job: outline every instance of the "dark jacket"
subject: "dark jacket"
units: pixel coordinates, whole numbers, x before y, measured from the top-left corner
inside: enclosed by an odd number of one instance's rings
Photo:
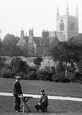
[[[15,81],[13,85],[13,94],[14,96],[18,96],[18,95],[22,94],[22,90],[20,82]]]
[[[40,103],[44,106],[48,106],[48,99],[47,95],[42,95],[40,99]]]

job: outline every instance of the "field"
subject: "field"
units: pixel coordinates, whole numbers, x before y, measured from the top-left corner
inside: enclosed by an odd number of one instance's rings
[[[38,80],[36,81],[22,80],[20,81],[22,86],[23,92],[23,93],[34,94],[39,94],[39,92],[41,89],[45,89],[46,93],[49,95],[54,95],[67,96],[78,97],[82,97],[82,84],[76,83],[57,83],[45,81],[38,81]],[[76,112],[80,112],[78,113],[82,112],[82,102],[78,102],[66,101],[53,100],[49,100],[49,104],[48,111],[51,113],[59,113]],[[13,111],[14,99],[13,97],[0,97],[0,113],[13,113],[13,115],[14,115]],[[13,86],[13,82],[16,80],[14,79],[4,79],[0,78],[0,92],[12,92]],[[36,112],[36,111],[34,107],[34,106],[38,101],[38,99],[32,99],[31,101],[30,99],[28,104],[31,109],[33,113]]]

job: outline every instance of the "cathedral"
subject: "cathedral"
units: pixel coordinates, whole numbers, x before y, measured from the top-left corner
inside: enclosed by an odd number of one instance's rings
[[[69,9],[67,5],[66,14],[64,15],[60,15],[59,13],[59,9],[57,8],[56,20],[57,28],[56,26],[57,30],[57,36],[60,41],[67,41],[74,36],[78,35],[78,9],[76,5],[76,12],[74,16],[69,14]]]
[[[29,31],[29,35],[27,37],[27,33],[25,36],[24,31],[23,29],[21,32],[20,39],[17,45],[23,47],[21,48],[25,47],[28,48],[29,52],[29,55],[36,56],[51,56],[51,49],[58,44],[59,41],[67,41],[71,38],[78,35],[78,10],[76,6],[76,14],[74,16],[69,14],[69,9],[67,5],[66,14],[64,15],[60,15],[59,12],[59,8],[57,8],[56,21],[56,31],[47,31],[43,30],[42,32],[42,36],[40,37],[38,37],[34,36],[33,29],[32,27]]]

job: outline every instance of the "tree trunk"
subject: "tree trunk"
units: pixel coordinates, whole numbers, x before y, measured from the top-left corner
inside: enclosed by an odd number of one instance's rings
[[[65,73],[65,77],[67,77],[68,73],[67,67],[67,63],[66,61]]]

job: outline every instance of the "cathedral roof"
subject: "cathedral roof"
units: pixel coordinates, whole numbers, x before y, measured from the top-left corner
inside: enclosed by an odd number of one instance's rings
[[[56,37],[46,37],[48,38],[44,37],[33,37],[33,40],[37,46],[38,47],[52,47],[56,45],[58,41],[58,38]],[[23,46],[27,44],[28,44],[28,42],[29,36],[24,36],[24,38],[20,38],[19,43],[18,41],[18,45]]]
[[[40,46],[40,44],[45,44],[46,47],[49,46],[49,38],[36,37],[33,38],[33,39],[37,45],[38,46]]]
[[[57,37],[54,37],[52,42],[50,43],[50,47],[51,49],[57,45],[59,41]],[[51,38],[50,37],[50,39],[51,39]]]

